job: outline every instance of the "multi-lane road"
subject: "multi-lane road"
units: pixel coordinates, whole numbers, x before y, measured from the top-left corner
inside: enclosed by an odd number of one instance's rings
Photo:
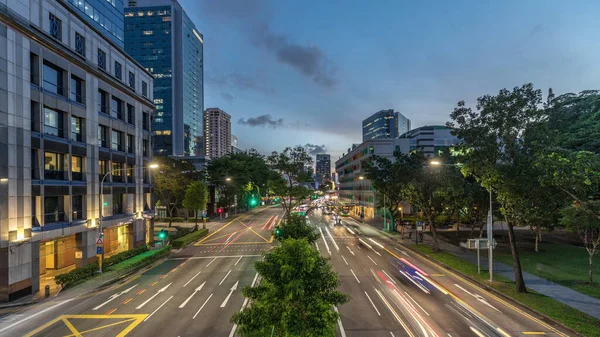
[[[260,280],[252,265],[273,246],[272,229],[280,222],[281,208],[270,207],[256,210],[213,226],[209,235],[199,242],[171,255],[169,259],[142,273],[128,278],[113,286],[86,294],[75,296],[68,291],[51,300],[0,319],[0,336],[174,336],[234,337],[237,328],[230,320],[231,316],[249,303],[240,292],[244,286],[251,286]],[[350,294],[352,300],[336,309],[341,313],[337,334],[342,337],[413,336],[523,336],[528,335],[567,336],[528,312],[508,303],[461,278],[409,252],[369,226],[346,219],[343,226],[334,226],[332,219],[316,209],[307,217],[321,237],[314,245],[323,255],[330,258],[333,268],[340,276],[340,291]]]

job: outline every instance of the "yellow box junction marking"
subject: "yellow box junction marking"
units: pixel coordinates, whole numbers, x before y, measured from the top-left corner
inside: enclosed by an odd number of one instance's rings
[[[51,326],[60,322],[63,322],[68,329],[73,333],[63,337],[81,337],[86,333],[103,329],[126,323],[130,323],[114,337],[124,337],[129,333],[146,318],[149,314],[121,314],[119,315],[62,315],[50,321],[25,335],[23,337],[32,337],[42,332]],[[83,331],[79,331],[73,321],[79,319],[109,320],[113,321],[116,319],[122,319],[121,321],[109,323],[107,324]]]
[[[546,333],[544,332],[523,332],[523,334],[528,335],[546,335]]]
[[[197,245],[207,240],[217,233],[219,232],[230,225],[232,223],[236,220],[234,219],[228,223],[222,226],[222,227],[211,233],[199,241],[196,245]]]
[[[265,244],[272,243],[274,238],[267,239],[251,227],[247,225],[239,219],[234,219],[210,235],[204,238],[195,244],[195,246],[216,246],[221,244],[221,242],[216,242],[216,240],[226,237],[232,236],[244,232],[249,231],[265,241],[256,242],[254,241],[250,242],[244,241],[245,242],[238,241],[230,243],[228,245],[238,244],[236,245],[247,244]],[[213,236],[219,231],[234,223],[238,223],[245,227],[241,228],[233,232],[217,236]]]

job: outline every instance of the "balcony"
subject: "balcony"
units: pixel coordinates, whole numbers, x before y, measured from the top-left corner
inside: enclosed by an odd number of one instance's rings
[[[65,217],[65,213],[63,212],[57,212],[59,211],[52,213],[44,214],[44,225],[54,223],[66,222]]]
[[[84,172],[72,172],[72,180],[75,181],[84,181],[86,180],[86,176]]]
[[[65,180],[65,173],[64,171],[48,170],[44,170],[44,179],[47,180]]]
[[[84,220],[84,214],[83,209],[77,209],[79,210],[74,210],[72,213],[72,221],[80,220]]]
[[[131,183],[129,184],[135,183],[135,178],[132,176],[127,176],[127,183]]]

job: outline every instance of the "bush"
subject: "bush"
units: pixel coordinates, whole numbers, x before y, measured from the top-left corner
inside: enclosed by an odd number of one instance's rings
[[[193,228],[182,228],[177,226],[177,231],[171,234],[169,234],[169,239],[171,240],[175,240],[179,238],[189,234],[193,232]]]
[[[112,256],[104,260],[103,266],[108,267],[109,267],[115,264],[123,261],[132,257],[140,254],[145,252],[149,250],[148,246],[144,245],[143,245],[136,248],[131,249],[127,251],[122,252]]]
[[[208,229],[200,229],[200,230],[190,233],[179,238],[171,242],[174,249],[175,248],[181,248],[192,242],[197,240],[208,234]]]
[[[180,222],[178,223],[187,222],[193,222],[193,219],[189,218],[191,219],[186,220],[185,218],[181,217],[173,217],[171,220],[172,223],[175,223]],[[157,218],[156,217],[155,222],[168,223],[169,223],[170,219],[168,218]]]
[[[123,263],[116,264],[106,269],[113,271],[120,270],[133,270],[141,268],[166,256],[171,252],[171,247],[172,246],[168,245],[160,249],[151,251],[147,251],[137,256],[131,258],[122,262]]]
[[[82,282],[97,275],[98,267],[98,263],[93,263],[83,267],[75,269],[67,273],[61,274],[55,276],[55,282],[59,285],[67,285],[71,286]]]

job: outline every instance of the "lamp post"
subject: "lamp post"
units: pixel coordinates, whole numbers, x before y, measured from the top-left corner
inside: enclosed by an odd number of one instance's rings
[[[488,258],[490,282],[493,282],[493,226],[492,203],[492,190],[490,186],[489,193],[489,210],[487,218],[487,229],[488,251]],[[461,166],[458,164],[444,164],[436,160],[433,160],[429,163],[434,166]]]
[[[135,168],[121,168],[119,169],[111,170],[104,174],[101,180],[100,186],[99,197],[99,217],[98,221],[99,233],[99,237],[103,237],[103,222],[102,224],[103,217],[102,213],[103,209],[103,185],[104,181],[107,176],[117,172],[129,170],[133,170]],[[99,273],[102,273],[102,262],[104,254],[103,248],[100,255],[98,253],[100,259],[99,264]],[[155,169],[160,166],[157,164],[151,164],[140,168],[142,170],[146,168],[149,169]]]

